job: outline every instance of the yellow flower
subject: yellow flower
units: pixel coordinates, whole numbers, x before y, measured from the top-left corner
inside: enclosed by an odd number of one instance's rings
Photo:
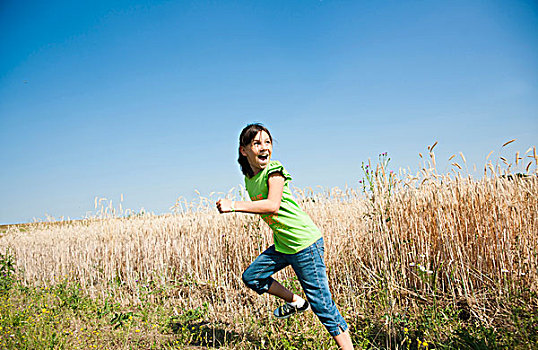
[[[141,331],[138,329],[136,329],[135,332],[138,333]]]
[[[407,327],[405,327],[404,330],[405,333],[409,333],[407,332],[409,331]]]

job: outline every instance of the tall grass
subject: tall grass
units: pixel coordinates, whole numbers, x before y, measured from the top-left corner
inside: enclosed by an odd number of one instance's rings
[[[458,172],[459,164],[448,174],[439,174],[435,168],[435,157],[431,147],[430,156],[419,173],[411,175],[389,172],[386,154],[380,156],[379,164],[364,166],[363,189],[329,190],[320,193],[311,190],[295,191],[304,208],[323,232],[326,246],[325,257],[333,295],[348,317],[358,319],[365,313],[384,319],[388,338],[397,331],[402,317],[427,305],[452,305],[463,320],[471,318],[487,325],[495,325],[507,312],[512,296],[538,292],[538,178],[535,173],[538,160],[534,149],[533,167],[527,165],[525,174],[517,176],[510,172],[510,165],[486,165],[483,178],[475,179]],[[0,252],[11,251],[27,285],[54,285],[67,277],[80,283],[91,296],[113,293],[126,303],[140,302],[139,285],[145,283],[155,286],[175,285],[177,300],[193,308],[208,300],[215,317],[254,314],[274,302],[268,297],[257,298],[242,285],[241,273],[257,255],[273,242],[271,232],[258,216],[238,213],[219,215],[213,207],[213,198],[206,198],[196,205],[178,205],[178,213],[159,216],[142,214],[118,217],[112,208],[103,206],[98,217],[56,224],[38,223],[24,228],[12,226],[0,238]],[[293,286],[293,271],[286,269],[276,277]]]

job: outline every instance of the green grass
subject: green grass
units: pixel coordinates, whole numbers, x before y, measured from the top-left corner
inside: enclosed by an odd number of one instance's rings
[[[205,290],[191,280],[177,281],[164,288],[141,283],[137,291],[141,301],[136,303],[120,298],[122,286],[117,284],[115,292],[90,298],[85,288],[66,278],[62,282],[48,287],[26,286],[20,281],[11,255],[0,255],[0,349],[187,349],[206,348],[239,349],[335,349],[333,342],[312,312],[282,321],[272,318],[269,310],[260,309],[256,303],[256,297],[244,289],[234,296],[252,304],[251,313],[233,314],[219,312],[226,302],[216,289]],[[390,308],[399,300],[388,301],[388,291],[381,290],[356,302],[361,312],[345,306],[340,308],[350,327],[356,349],[534,349],[538,343],[537,295],[528,291],[510,296],[510,305],[505,306],[506,314],[499,317],[497,322],[489,325],[474,318],[465,306],[439,300],[419,303],[407,312],[392,312]],[[197,306],[191,307],[179,301],[178,294],[187,291],[196,296],[195,300],[207,299]],[[291,289],[298,289],[297,280],[284,281]]]

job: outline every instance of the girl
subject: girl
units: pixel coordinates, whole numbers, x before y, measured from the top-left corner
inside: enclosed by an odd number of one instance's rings
[[[272,138],[270,133],[262,124],[250,124],[241,131],[239,142],[239,163],[245,178],[246,188],[252,201],[231,201],[227,199],[220,199],[216,204],[220,213],[239,212],[260,214],[273,231],[274,244],[257,257],[253,263],[244,271],[242,277],[245,284],[259,294],[268,293],[284,299],[286,303],[274,310],[274,316],[283,319],[311,308],[329,332],[341,349],[353,349],[346,322],[339,312],[330,294],[323,257],[324,249],[322,234],[306,213],[302,211],[293,198],[288,185],[291,177],[279,161],[271,161],[272,149]],[[305,293],[307,301],[293,293],[270,276],[289,265],[292,266]]]

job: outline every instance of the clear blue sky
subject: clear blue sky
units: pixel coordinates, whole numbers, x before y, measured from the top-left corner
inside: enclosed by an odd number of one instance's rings
[[[23,222],[46,216],[78,218],[92,210],[95,196],[110,198],[117,203],[124,194],[124,207],[165,213],[178,197],[195,198],[195,188],[205,195],[212,191],[227,191],[243,182],[236,162],[238,133],[246,123],[258,121],[268,126],[277,141],[272,158],[281,160],[294,177],[295,186],[357,186],[361,162],[387,151],[392,156],[392,168],[419,168],[418,154],[437,141],[436,152],[440,170],[445,170],[449,155],[463,151],[469,164],[483,165],[490,150],[511,159],[516,150],[524,152],[538,141],[538,5],[536,1],[193,1],[27,1],[3,0],[0,6],[0,223]],[[500,145],[515,137],[517,141],[501,150]]]

